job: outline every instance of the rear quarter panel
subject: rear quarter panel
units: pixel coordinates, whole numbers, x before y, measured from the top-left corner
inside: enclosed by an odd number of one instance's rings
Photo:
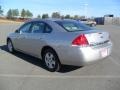
[[[72,42],[75,38],[76,37],[78,36],[78,33],[68,32],[56,32],[58,33],[45,34],[43,38],[45,42],[44,43],[45,45],[43,46],[49,46],[53,48],[56,52],[62,64],[63,63],[64,63],[66,59],[65,56],[66,58],[67,53],[69,53],[68,50],[69,52],[71,48],[72,51],[71,46],[72,48]]]

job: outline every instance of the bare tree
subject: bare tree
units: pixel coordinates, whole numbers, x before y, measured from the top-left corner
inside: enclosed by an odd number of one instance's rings
[[[26,13],[25,9],[22,9],[21,13],[21,17],[24,18],[25,18],[26,14]]]
[[[19,10],[17,9],[12,9],[12,14],[15,19],[17,16],[19,16]]]
[[[25,13],[26,17],[31,18],[33,16],[32,12],[31,12],[28,10],[27,9]]]
[[[0,15],[3,15],[3,11],[1,5],[0,8]]]
[[[68,13],[65,17],[66,19],[70,19],[71,17]]]
[[[43,14],[42,17],[42,19],[49,18],[49,15],[47,14]]]
[[[58,12],[53,12],[52,14],[52,18],[61,18],[60,13]]]
[[[41,18],[40,14],[39,16],[38,14],[37,18]]]
[[[8,19],[12,19],[13,17],[12,10],[10,8],[7,13],[7,17]]]

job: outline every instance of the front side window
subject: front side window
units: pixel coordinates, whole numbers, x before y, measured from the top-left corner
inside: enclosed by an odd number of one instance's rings
[[[20,29],[20,33],[29,33],[30,31],[31,23],[26,23],[28,24],[24,24]]]

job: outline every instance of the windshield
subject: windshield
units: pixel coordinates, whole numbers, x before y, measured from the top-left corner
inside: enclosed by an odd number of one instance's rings
[[[83,24],[78,21],[54,21],[61,26],[66,30],[70,32],[78,31],[82,31],[91,30],[93,29],[88,26]]]

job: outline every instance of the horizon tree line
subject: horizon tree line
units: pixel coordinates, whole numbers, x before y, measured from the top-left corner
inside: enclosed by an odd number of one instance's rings
[[[21,18],[23,19],[28,18],[32,18],[33,17],[33,13],[31,11],[23,9],[20,11],[17,9],[9,9],[6,15],[6,18],[9,19],[14,19]],[[77,15],[71,16],[70,14],[62,15],[58,12],[53,12],[51,16],[50,17],[48,13],[41,14],[43,15],[37,14],[39,15],[35,18],[45,19],[46,18],[56,18],[69,19],[81,19],[85,18],[85,16],[81,16]],[[0,16],[2,16],[4,11],[3,10],[1,6],[0,7]]]
[[[12,19],[19,18],[19,16],[24,19],[25,18],[31,18],[33,16],[32,12],[31,12],[28,10],[22,9],[22,11],[20,13],[18,9],[9,9],[7,13],[7,17],[8,19]]]

